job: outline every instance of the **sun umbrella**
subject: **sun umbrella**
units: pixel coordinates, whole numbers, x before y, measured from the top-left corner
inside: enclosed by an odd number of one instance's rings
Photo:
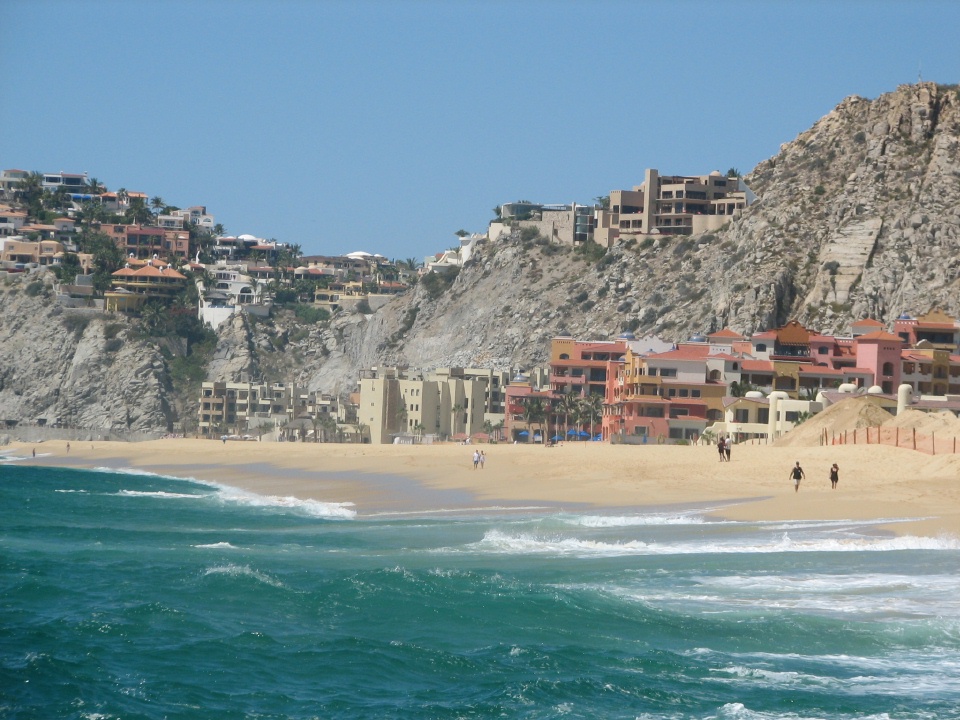
[[[524,437],[529,436],[529,432],[525,430],[518,432],[518,436],[522,436]]]

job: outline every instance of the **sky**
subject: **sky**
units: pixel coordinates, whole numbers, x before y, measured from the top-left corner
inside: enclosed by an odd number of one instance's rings
[[[538,2],[215,0],[80,3],[73,0],[4,0],[0,7],[0,168],[88,173],[110,188],[142,191],[180,207],[204,204],[231,235],[248,234],[299,244],[306,254],[339,254],[360,250],[397,258],[420,258],[456,245],[456,231],[485,232],[495,207],[505,202],[588,203],[611,190],[639,185],[648,166],[670,174],[702,174],[736,168],[745,174],[852,94],[872,98],[919,78],[946,84],[960,83],[960,53],[954,39],[960,24],[960,2],[932,1],[648,1]]]

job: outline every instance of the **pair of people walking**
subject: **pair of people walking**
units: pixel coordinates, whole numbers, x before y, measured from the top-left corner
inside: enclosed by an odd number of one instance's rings
[[[479,450],[475,450],[473,454],[473,469],[483,469],[485,461],[485,453]]]
[[[800,481],[805,478],[805,473],[801,466],[799,461],[797,461],[794,467],[791,469],[790,476],[794,481],[795,487],[795,492],[799,492]],[[829,477],[832,489],[836,489],[839,479],[839,469],[838,464],[834,463],[831,467],[829,473]]]
[[[730,462],[731,456],[732,439],[728,436],[725,438],[721,436],[718,438],[717,443],[718,450],[721,462]]]

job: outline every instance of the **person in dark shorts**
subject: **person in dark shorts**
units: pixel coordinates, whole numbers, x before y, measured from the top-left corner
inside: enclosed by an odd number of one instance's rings
[[[722,463],[725,459],[725,451],[724,440],[723,436],[719,436],[717,440],[717,444],[719,455],[720,460]]]
[[[794,480],[795,486],[795,492],[798,492],[801,479],[805,479],[805,474],[803,470],[800,465],[799,461],[797,461],[794,467],[791,471],[790,477]]]
[[[838,483],[839,477],[839,470],[838,466],[835,462],[830,469],[829,477],[831,484],[832,489],[836,489]]]

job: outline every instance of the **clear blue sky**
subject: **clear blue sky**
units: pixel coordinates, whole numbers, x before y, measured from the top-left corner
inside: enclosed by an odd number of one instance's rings
[[[112,189],[140,190],[182,207],[203,204],[231,234],[248,233],[301,245],[307,253],[337,254],[359,249],[399,258],[418,257],[452,246],[456,230],[485,231],[494,206],[507,201],[580,202],[639,183],[646,166],[679,175],[752,168],[851,94],[875,97],[919,77],[943,83],[960,83],[960,2],[638,2],[276,2],[211,0],[89,3],[72,0],[6,0],[0,4],[0,167],[45,171],[88,172]]]

